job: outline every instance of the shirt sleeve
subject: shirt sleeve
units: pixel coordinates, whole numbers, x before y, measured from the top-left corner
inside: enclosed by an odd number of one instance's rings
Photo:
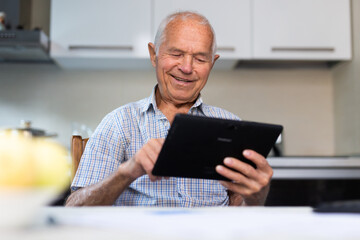
[[[89,186],[98,182],[108,176],[116,170],[124,158],[124,144],[125,140],[122,133],[117,124],[119,120],[116,118],[116,114],[113,112],[107,115],[101,122],[89,140],[87,144],[79,164],[79,166],[72,183],[71,188],[74,191],[81,187]]]

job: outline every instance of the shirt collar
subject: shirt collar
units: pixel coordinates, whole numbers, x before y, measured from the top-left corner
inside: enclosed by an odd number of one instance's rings
[[[194,108],[201,108],[202,106],[203,101],[201,97],[201,94],[199,94],[199,95],[193,106],[192,105],[191,109]]]
[[[157,109],[156,101],[155,97],[155,93],[157,86],[157,84],[156,84],[152,91],[151,96],[146,99],[145,100],[145,101],[141,110],[141,112],[145,112],[148,111],[151,106],[152,106],[154,110]]]
[[[158,85],[156,84],[152,91],[151,95],[146,99],[145,100],[144,104],[142,108],[142,112],[144,112],[148,111],[151,106],[152,106],[154,110],[158,110],[156,102],[155,93],[156,90]],[[200,94],[199,96],[192,107],[191,108],[191,109],[198,108],[201,110],[202,110],[202,105],[203,101]]]

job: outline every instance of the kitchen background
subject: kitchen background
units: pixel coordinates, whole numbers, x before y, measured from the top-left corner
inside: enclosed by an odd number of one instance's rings
[[[249,120],[284,124],[283,143],[284,154],[290,156],[314,156],[355,155],[360,154],[360,59],[360,18],[360,1],[351,0],[352,59],[331,64],[324,62],[295,62],[287,63],[275,61],[258,62],[254,61],[246,61],[238,63],[238,67],[230,69],[214,69],[202,94],[205,101],[210,104],[222,107],[233,112],[245,120]],[[156,82],[154,70],[148,67],[137,69],[64,69],[54,63],[14,63],[2,62],[0,66],[0,127],[18,127],[21,119],[31,120],[34,128],[39,128],[58,133],[57,140],[69,148],[70,138],[76,123],[83,124],[94,130],[105,114],[122,105],[149,96]],[[30,28],[39,26],[50,36],[50,0],[33,0],[31,5]],[[88,21],[97,21],[95,12]]]

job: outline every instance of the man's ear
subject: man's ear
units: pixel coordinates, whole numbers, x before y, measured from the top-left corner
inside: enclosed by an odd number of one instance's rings
[[[213,64],[212,62],[212,67],[213,67],[217,59],[219,59],[220,55],[216,54],[214,57]]]
[[[148,49],[150,57],[151,62],[154,68],[155,66],[156,68],[156,57],[155,46],[154,44],[150,42],[149,44],[148,42]]]

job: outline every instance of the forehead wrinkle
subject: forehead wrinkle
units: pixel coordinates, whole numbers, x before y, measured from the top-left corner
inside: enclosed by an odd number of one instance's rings
[[[185,51],[175,47],[171,47],[171,49],[170,47],[168,51],[172,52],[176,51],[177,52],[185,52]]]

